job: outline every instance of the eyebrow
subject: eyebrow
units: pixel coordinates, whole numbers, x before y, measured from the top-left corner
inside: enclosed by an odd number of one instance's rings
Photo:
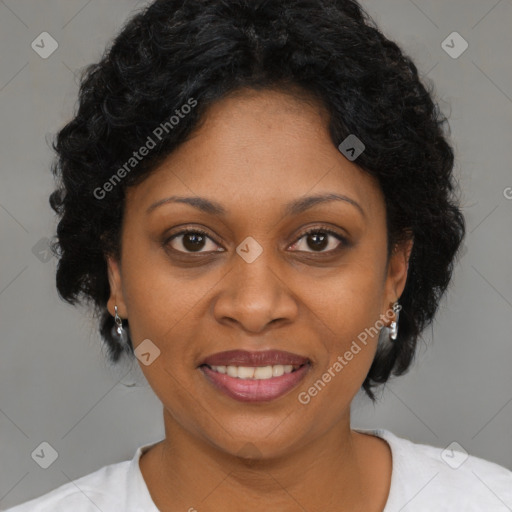
[[[319,194],[305,197],[291,202],[285,205],[284,215],[297,215],[318,204],[331,201],[342,201],[352,205],[359,211],[364,218],[366,218],[365,212],[359,203],[347,196],[338,194],[329,193],[325,194]],[[224,216],[227,214],[227,210],[219,203],[202,197],[193,197],[172,196],[162,199],[153,204],[145,211],[147,215],[160,206],[170,203],[184,203],[211,215]]]

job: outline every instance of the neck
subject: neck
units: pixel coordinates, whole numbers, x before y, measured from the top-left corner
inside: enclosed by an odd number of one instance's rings
[[[254,504],[259,504],[261,510],[279,510],[283,512],[294,512],[298,510],[346,511],[363,510],[382,510],[389,487],[381,486],[379,500],[382,508],[373,508],[376,496],[370,497],[368,489],[382,479],[377,473],[385,468],[375,464],[375,442],[382,448],[379,440],[350,430],[350,415],[343,418],[331,429],[307,444],[288,451],[286,455],[277,457],[262,456],[254,445],[248,443],[241,452],[244,456],[234,455],[222,450],[210,441],[193,435],[178,423],[164,409],[164,418],[166,438],[141,458],[140,467],[155,504],[163,512],[170,510],[198,510],[202,512],[255,509]]]

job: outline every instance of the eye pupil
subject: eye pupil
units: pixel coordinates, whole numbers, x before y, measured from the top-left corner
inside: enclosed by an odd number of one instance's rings
[[[320,250],[324,249],[328,244],[328,236],[326,233],[320,232],[315,232],[308,235],[308,245],[311,249]],[[312,239],[313,241],[313,245],[309,243]]]
[[[185,248],[190,251],[196,251],[202,249],[204,245],[204,238],[205,238],[202,234],[198,233],[188,233],[183,235],[183,239],[182,243]]]

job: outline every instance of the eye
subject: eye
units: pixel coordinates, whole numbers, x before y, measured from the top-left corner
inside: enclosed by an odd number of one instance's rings
[[[296,248],[300,246],[300,242],[304,237],[306,241],[304,245],[313,249],[312,251],[307,251],[301,250],[304,252],[319,252],[326,253],[333,252],[340,248],[340,246],[348,246],[348,241],[341,235],[329,229],[320,227],[316,227],[305,231],[291,247]],[[333,241],[329,242],[329,238],[335,238],[339,243]],[[330,250],[324,250],[325,248],[330,246]]]
[[[195,229],[182,230],[171,237],[165,242],[165,246],[171,245],[172,249],[182,253],[214,252],[218,252],[219,250],[214,248],[206,251],[201,251],[207,244],[208,240],[214,243],[212,245],[217,245],[215,242],[205,231],[195,228]],[[175,246],[173,246],[171,242],[175,242]],[[176,243],[175,240],[179,240]]]
[[[348,242],[344,237],[328,228],[316,227],[303,232],[291,248],[295,249],[299,248],[299,252],[312,252],[325,253],[334,252],[342,246],[349,246]],[[164,246],[170,245],[172,249],[178,252],[187,254],[196,253],[221,252],[224,250],[214,248],[219,245],[204,231],[197,228],[179,231],[165,241]],[[306,240],[305,245],[313,250],[309,251],[300,248],[302,239]],[[212,248],[204,250],[208,245],[208,241],[212,243]],[[329,238],[337,240],[338,244],[333,240],[330,241]],[[325,249],[330,247],[327,251]]]

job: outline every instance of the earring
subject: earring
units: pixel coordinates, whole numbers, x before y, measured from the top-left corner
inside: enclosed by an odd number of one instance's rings
[[[118,308],[115,304],[115,325],[112,329],[111,333],[113,338],[118,340],[119,343],[123,344],[127,344],[127,334],[123,326],[121,317],[118,314]]]
[[[389,326],[390,331],[389,336],[390,340],[394,341],[397,339],[398,331],[398,323],[399,313],[401,309],[401,307],[398,302],[396,300],[392,307],[395,314],[395,320],[391,322],[390,327]]]

